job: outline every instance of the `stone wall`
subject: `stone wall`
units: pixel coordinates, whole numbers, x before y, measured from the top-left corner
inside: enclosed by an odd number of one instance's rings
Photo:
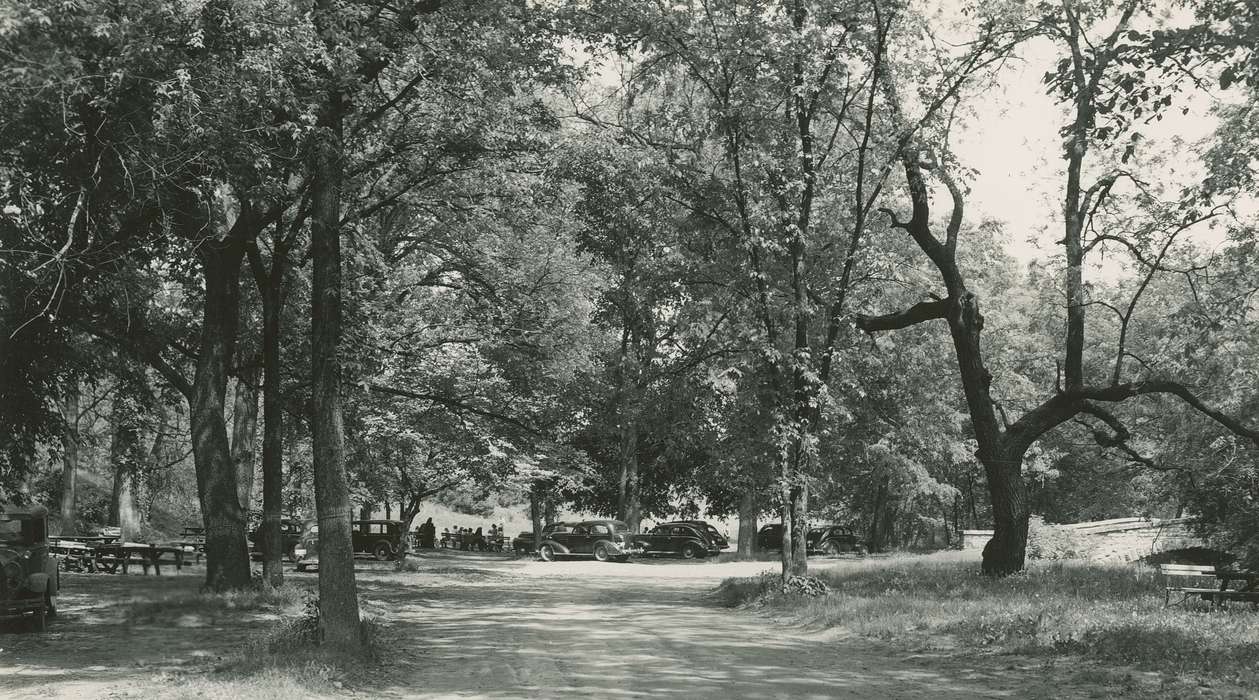
[[[1091,560],[1110,562],[1133,561],[1159,552],[1205,546],[1205,542],[1192,533],[1192,518],[1166,519],[1123,518],[1119,519],[1060,525],[1033,524],[1033,529],[1044,528],[1058,545],[1041,554],[1046,558],[1056,558],[1064,556],[1082,556]],[[993,534],[993,530],[963,530],[962,535],[962,550],[982,550]],[[1063,542],[1069,542],[1071,547],[1063,546]]]

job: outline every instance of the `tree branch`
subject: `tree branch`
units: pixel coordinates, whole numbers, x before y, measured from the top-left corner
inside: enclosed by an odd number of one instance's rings
[[[857,326],[867,333],[905,328],[929,320],[946,318],[947,311],[949,306],[949,299],[919,302],[910,308],[899,312],[876,316],[858,315],[854,318]]]

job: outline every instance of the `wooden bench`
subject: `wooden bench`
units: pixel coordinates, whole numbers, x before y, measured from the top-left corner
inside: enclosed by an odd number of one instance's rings
[[[1169,579],[1189,579],[1191,585],[1168,585],[1165,591],[1165,607],[1172,605],[1170,598],[1173,593],[1179,593],[1183,597],[1174,605],[1181,605],[1194,596],[1211,603],[1214,608],[1226,601],[1235,600],[1259,604],[1259,572],[1244,571],[1212,566],[1164,564],[1159,567],[1160,573]],[[1230,588],[1232,582],[1237,582],[1238,587]]]

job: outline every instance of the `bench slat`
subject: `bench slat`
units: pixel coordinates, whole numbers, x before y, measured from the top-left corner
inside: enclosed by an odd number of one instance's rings
[[[1182,565],[1160,565],[1160,573],[1166,575],[1189,576],[1215,576],[1217,567],[1211,566]]]

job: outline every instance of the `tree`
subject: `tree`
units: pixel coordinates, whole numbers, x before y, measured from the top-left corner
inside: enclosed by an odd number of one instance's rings
[[[1105,4],[1083,9],[1068,1],[1059,7],[1042,6],[1040,20],[1047,33],[1070,51],[1045,78],[1070,104],[1071,122],[1063,129],[1066,176],[1063,193],[1065,326],[1063,358],[1054,393],[1011,423],[994,397],[981,339],[984,322],[977,295],[971,291],[957,261],[957,247],[964,217],[964,192],[948,173],[947,151],[940,157],[921,143],[902,149],[901,162],[913,213],[909,221],[900,221],[890,209],[885,209],[895,228],[906,231],[938,272],[947,292],[897,313],[858,317],[858,325],[868,332],[887,331],[937,319],[948,322],[977,447],[977,456],[986,471],[996,532],[984,551],[983,572],[998,576],[1016,572],[1024,567],[1029,510],[1026,485],[1022,473],[1024,458],[1032,444],[1044,434],[1076,416],[1087,415],[1101,421],[1118,443],[1126,441],[1130,433],[1106,405],[1149,394],[1172,394],[1232,430],[1254,441],[1259,433],[1213,408],[1184,382],[1146,370],[1139,378],[1125,381],[1126,340],[1133,312],[1150,280],[1158,273],[1175,270],[1166,259],[1179,235],[1219,212],[1159,202],[1137,185],[1142,204],[1153,213],[1133,239],[1098,231],[1116,184],[1133,175],[1123,171],[1108,172],[1087,188],[1083,184],[1085,158],[1091,144],[1106,144],[1132,123],[1130,118],[1109,115],[1117,97],[1125,93],[1140,92],[1124,67],[1134,62],[1130,54],[1141,49],[1125,42],[1139,2],[1121,2],[1111,29],[1099,37],[1090,37],[1091,23],[1101,23],[1111,7]],[[1109,241],[1132,253],[1143,280],[1118,311],[1118,332],[1106,382],[1090,381],[1088,364],[1085,349],[1085,311],[1090,304],[1083,278],[1085,255]],[[942,238],[933,231],[927,173],[933,173],[948,191],[953,207]],[[1148,91],[1131,104],[1131,112],[1170,104],[1170,98]]]

